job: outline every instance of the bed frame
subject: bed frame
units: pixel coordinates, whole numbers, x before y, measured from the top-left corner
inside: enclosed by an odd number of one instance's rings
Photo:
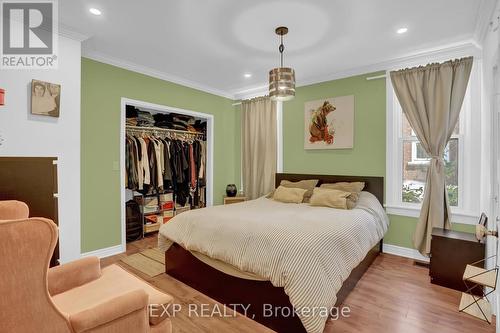
[[[286,308],[293,309],[288,297],[282,287],[275,287],[268,281],[260,281],[238,278],[224,273],[202,262],[178,244],[174,244],[165,252],[166,273],[199,291],[232,308],[234,304],[250,305],[245,314],[242,307],[234,307],[237,311],[278,332],[292,333],[297,332],[306,332],[298,316],[288,316],[285,311],[285,316],[264,316],[263,310],[265,304],[271,304],[274,310]],[[372,192],[383,205],[384,181],[383,177],[342,176],[328,175],[291,174],[278,173],[275,178],[276,188],[282,180],[297,181],[307,179],[319,179],[318,187],[323,183],[365,181],[365,191]],[[382,241],[369,251],[363,260],[351,273],[337,294],[336,306],[341,305],[371,264],[382,250]]]

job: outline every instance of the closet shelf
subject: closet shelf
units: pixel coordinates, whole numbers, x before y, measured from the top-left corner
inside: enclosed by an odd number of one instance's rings
[[[205,135],[204,133],[198,132],[194,132],[182,130],[168,129],[157,127],[146,127],[138,126],[126,125],[126,131],[136,132],[149,133],[173,133],[186,135],[195,136],[199,136],[204,137]]]
[[[173,208],[170,208],[166,209],[162,209],[149,212],[144,212],[143,214],[146,216],[151,215],[155,215],[160,214],[164,212],[170,211],[174,211],[174,209]]]

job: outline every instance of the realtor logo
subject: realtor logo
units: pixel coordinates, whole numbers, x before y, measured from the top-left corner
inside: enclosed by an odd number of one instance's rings
[[[58,40],[57,21],[57,4],[56,0],[33,0],[29,2],[16,0],[0,0],[0,17],[2,18],[1,29],[1,57],[0,68],[5,69],[42,69],[57,68],[57,44]]]

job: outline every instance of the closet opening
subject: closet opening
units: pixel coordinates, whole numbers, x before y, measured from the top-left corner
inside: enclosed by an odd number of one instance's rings
[[[201,208],[213,205],[213,132],[214,120],[213,115],[134,100],[122,98],[121,109],[121,129],[120,133],[121,147],[120,157],[121,185],[121,243],[122,251],[126,251],[126,243],[143,238],[146,235],[158,231],[162,224],[167,223],[174,216],[188,210]]]

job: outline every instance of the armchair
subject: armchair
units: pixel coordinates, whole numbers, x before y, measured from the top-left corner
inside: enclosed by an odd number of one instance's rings
[[[171,333],[171,323],[165,311],[149,311],[153,307],[164,308],[173,301],[172,297],[158,290],[116,265],[101,269],[98,257],[89,257],[49,269],[48,264],[57,240],[57,227],[51,220],[40,218],[5,220],[1,210],[5,203],[0,202],[0,273],[0,330],[7,332],[23,332],[78,333],[82,332],[103,333],[141,332],[164,333]],[[150,316],[149,312],[163,315]]]
[[[29,214],[29,209],[26,203],[20,201],[12,200],[4,200],[0,202],[0,220],[8,220],[21,219],[28,218]]]

